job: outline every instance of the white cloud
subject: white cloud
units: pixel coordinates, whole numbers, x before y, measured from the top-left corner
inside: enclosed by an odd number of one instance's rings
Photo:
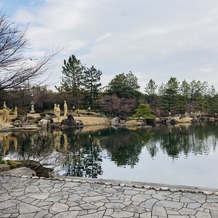
[[[94,41],[97,43],[103,43],[109,38],[110,38],[111,35],[112,37],[112,33],[107,33],[101,36]]]
[[[218,2],[214,0],[197,0],[177,0],[179,1],[169,0],[161,1],[157,3],[149,0],[88,0],[84,1],[78,0],[43,0],[40,5],[37,1],[33,0],[31,5],[23,7],[19,7],[14,16],[17,22],[24,23],[29,23],[28,37],[32,46],[33,53],[40,55],[46,50],[56,47],[63,48],[63,51],[58,55],[60,65],[56,69],[56,77],[61,76],[61,64],[63,60],[74,53],[85,65],[93,65],[103,71],[102,82],[104,85],[117,74],[130,71],[135,72],[140,79],[140,84],[144,89],[143,85],[151,78],[159,84],[168,80],[170,76],[174,76],[181,80],[186,79],[198,79],[205,80],[212,83],[218,88],[218,76],[216,73],[218,69],[217,59],[218,51]],[[201,69],[211,69],[209,74]]]

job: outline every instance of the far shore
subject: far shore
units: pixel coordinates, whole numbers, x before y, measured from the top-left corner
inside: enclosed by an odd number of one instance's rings
[[[187,116],[184,117],[180,116],[158,117],[156,119],[153,123],[154,124],[147,125],[143,122],[144,118],[130,119],[127,122],[123,120],[120,121],[118,117],[112,119],[93,112],[89,112],[89,114],[87,113],[73,114],[72,112],[73,117],[76,121],[80,121],[83,125],[83,129],[80,130],[83,132],[96,131],[98,130],[107,128],[112,126],[130,128],[147,127],[145,128],[151,127],[156,124],[171,124],[175,126],[188,126],[192,124],[193,122],[197,122],[201,120],[206,121],[217,121],[217,117],[213,119],[211,118],[206,119],[207,117],[200,119],[195,119],[191,117]],[[4,123],[0,117],[0,131],[3,132],[8,131],[31,130],[36,130],[40,128],[37,122],[33,123],[23,123],[22,126],[14,126],[12,122],[10,122]],[[35,113],[33,114],[27,114],[27,120],[33,121],[39,119],[45,119],[39,113]],[[64,118],[62,115],[58,120],[57,117],[53,118],[52,119],[54,123],[60,123]],[[11,116],[9,120],[12,120]],[[116,120],[115,122],[113,121]]]

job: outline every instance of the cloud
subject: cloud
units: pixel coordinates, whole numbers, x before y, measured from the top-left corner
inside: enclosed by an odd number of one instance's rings
[[[157,2],[146,0],[88,0],[84,1],[74,0],[42,0],[40,1],[32,0],[31,4],[19,7],[14,16],[15,21],[21,23],[29,23],[28,33],[28,37],[31,43],[32,50],[39,55],[45,51],[55,47],[64,48],[58,57],[60,63],[74,53],[87,66],[93,65],[98,68],[103,72],[102,81],[104,85],[118,73],[133,71],[140,79],[141,87],[144,87],[149,79],[153,79],[159,84],[168,80],[170,76],[176,76],[179,80],[188,79],[198,79],[205,80],[212,83],[218,88],[218,77],[216,73],[218,69],[217,59],[218,51],[218,2],[214,0],[200,0],[197,2],[193,0],[168,0]],[[56,77],[61,76],[61,65],[56,68]],[[210,69],[210,77],[208,77],[207,72],[201,69]]]
[[[112,33],[107,33],[101,36],[95,40],[95,43],[103,43],[109,38],[112,36]]]

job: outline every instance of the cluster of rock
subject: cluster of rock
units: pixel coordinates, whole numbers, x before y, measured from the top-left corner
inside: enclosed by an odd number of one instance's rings
[[[130,118],[127,120],[123,120],[118,117],[116,117],[111,120],[111,125],[114,126],[143,126],[150,125],[151,123],[151,126],[154,122],[154,119],[153,122],[148,119],[142,118]]]
[[[51,177],[51,174],[53,170],[54,169],[42,167],[44,166],[43,165],[36,161],[32,160],[18,161],[9,160],[8,159],[7,164],[0,164],[0,172],[1,174],[14,175],[21,175],[36,176],[48,178]]]
[[[161,117],[156,118],[155,123],[168,124],[173,124],[171,125],[182,123],[194,123],[202,121],[218,121],[218,118],[216,117],[202,116],[198,116],[192,115],[188,116],[182,115],[184,116],[180,115],[175,115],[177,116]]]
[[[43,115],[35,112],[34,108],[32,106],[34,105],[31,105],[31,110],[29,114],[25,115],[18,115],[17,108],[16,106],[12,115],[11,110],[7,107],[5,102],[4,102],[2,111],[1,109],[0,112],[0,131],[11,131],[23,129],[29,130],[29,129],[33,130],[34,129],[43,128],[45,129],[49,127],[56,127],[60,128],[73,127],[83,127],[83,123],[79,120],[75,120],[73,116],[69,114],[68,113],[68,107],[66,101],[64,101],[64,112],[63,116],[61,116],[61,112],[60,105],[58,104],[54,104],[54,114],[47,115]]]
[[[215,116],[209,116],[203,115],[198,112],[199,113],[186,113],[182,115],[180,114],[174,116],[162,117],[157,117],[154,119],[148,119],[140,117],[136,118],[128,118],[127,120],[123,120],[118,117],[113,118],[111,121],[111,125],[114,126],[148,126],[158,124],[169,124],[173,125],[178,124],[189,124],[201,121],[218,121],[218,117],[215,113]]]
[[[193,122],[193,118],[184,116],[183,117],[181,116],[177,116],[171,117],[171,116],[169,117],[162,117],[156,118],[155,122],[157,123],[166,124],[172,124],[172,125],[180,123],[191,123]]]

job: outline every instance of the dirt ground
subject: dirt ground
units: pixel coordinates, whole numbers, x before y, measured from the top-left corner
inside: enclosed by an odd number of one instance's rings
[[[77,120],[81,120],[83,122],[84,126],[82,130],[82,132],[89,132],[96,131],[101,129],[108,128],[108,127],[110,124],[110,120],[106,118],[100,117],[83,116],[77,117],[78,116],[74,116],[74,119]]]
[[[84,116],[78,116],[80,117],[75,116],[74,119],[77,120],[81,120],[83,122],[84,126],[89,126],[104,125],[109,125],[110,123],[110,121],[106,118],[102,117],[98,117]]]

